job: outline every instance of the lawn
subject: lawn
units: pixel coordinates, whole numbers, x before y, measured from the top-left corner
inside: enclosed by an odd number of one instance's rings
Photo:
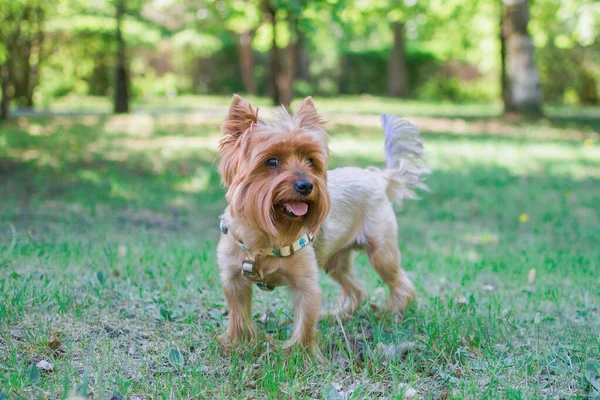
[[[217,272],[215,248],[219,236],[218,217],[225,205],[215,164],[219,127],[228,99],[205,99],[193,112],[139,113],[128,116],[92,115],[17,117],[0,127],[0,399],[66,398],[70,395],[100,399],[309,398],[523,398],[600,396],[600,147],[600,112],[551,109],[551,117],[539,120],[500,119],[495,107],[480,105],[422,105],[365,98],[322,101],[331,134],[332,165],[383,165],[383,138],[376,113],[381,109],[406,115],[421,127],[433,172],[426,180],[432,190],[398,211],[403,266],[415,283],[419,297],[401,322],[376,318],[374,310],[385,299],[385,289],[361,254],[356,267],[368,291],[368,300],[349,321],[327,320],[319,323],[319,344],[327,362],[313,362],[298,352],[288,355],[264,341],[247,346],[236,355],[225,356],[214,337],[225,330],[227,311]],[[259,329],[281,342],[291,333],[291,306],[284,288],[269,292],[254,291],[254,316]],[[323,274],[324,307],[334,305],[339,288]]]

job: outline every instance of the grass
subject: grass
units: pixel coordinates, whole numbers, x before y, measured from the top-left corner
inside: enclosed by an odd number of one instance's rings
[[[427,179],[432,191],[398,212],[403,265],[417,286],[419,300],[400,323],[375,318],[371,307],[382,303],[386,291],[362,255],[357,258],[357,273],[362,277],[370,297],[354,318],[344,322],[330,320],[319,323],[320,346],[328,362],[320,364],[257,343],[230,357],[221,352],[214,337],[225,330],[226,308],[217,273],[215,246],[218,236],[218,216],[225,204],[214,163],[218,126],[226,101],[218,97],[213,101],[218,112],[208,113],[19,117],[0,127],[0,389],[8,399],[63,398],[81,393],[96,398],[160,399],[191,398],[402,398],[414,389],[420,398],[493,398],[592,397],[600,395],[600,361],[600,251],[598,247],[600,188],[600,120],[559,109],[552,118],[535,121],[507,121],[493,117],[495,110],[456,105],[446,115],[427,105],[415,120],[422,128],[434,173]],[[382,165],[382,136],[377,125],[377,102],[343,98],[345,115],[334,114],[339,104],[323,101],[331,122],[333,165]],[[271,293],[255,291],[254,314],[259,328],[281,342],[290,334],[290,303],[283,288]],[[323,275],[324,307],[334,304],[339,289]],[[52,371],[33,366],[44,360],[52,364]],[[390,103],[388,111],[403,110],[401,104]]]

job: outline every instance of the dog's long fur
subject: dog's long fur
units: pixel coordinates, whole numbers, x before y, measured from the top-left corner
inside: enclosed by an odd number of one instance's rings
[[[385,169],[348,167],[327,171],[329,158],[328,139],[323,122],[309,96],[293,116],[283,108],[273,123],[258,119],[258,112],[239,96],[235,95],[222,130],[219,171],[227,191],[228,206],[222,218],[230,232],[222,235],[217,249],[221,278],[229,309],[229,324],[223,343],[228,346],[233,340],[255,337],[255,330],[251,315],[252,280],[242,274],[242,264],[245,254],[234,242],[235,237],[251,249],[288,245],[306,232],[316,233],[315,243],[288,257],[258,256],[255,267],[261,279],[272,285],[290,287],[294,302],[294,328],[286,347],[298,344],[314,350],[314,330],[320,314],[321,292],[318,282],[318,268],[322,268],[341,285],[342,290],[339,304],[334,312],[345,315],[351,314],[359,306],[365,295],[359,280],[352,274],[354,251],[365,250],[372,266],[391,291],[386,305],[389,310],[401,314],[411,299],[415,298],[415,288],[400,266],[396,221],[393,203],[401,203],[404,199],[416,197],[415,190],[425,188],[421,177],[428,172],[424,160],[423,142],[414,126],[394,116],[383,115],[387,164]],[[308,203],[308,214],[292,219],[284,210],[289,201]],[[297,179],[307,179],[315,185],[311,194],[305,196],[294,189]],[[277,168],[268,168],[264,162],[274,156],[281,162]]]

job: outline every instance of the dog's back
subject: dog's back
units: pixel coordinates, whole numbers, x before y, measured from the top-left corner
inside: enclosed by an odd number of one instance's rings
[[[400,267],[400,253],[398,249],[396,214],[393,207],[394,203],[401,204],[404,199],[416,198],[415,189],[426,189],[422,179],[429,171],[425,164],[423,142],[416,128],[406,121],[394,116],[384,115],[382,119],[385,138],[386,168],[382,170],[374,167],[365,168],[349,167],[339,168],[328,172],[328,189],[331,202],[331,209],[327,218],[321,226],[315,245],[319,265],[334,279],[341,284],[343,291],[340,307],[347,311],[352,311],[362,300],[363,292],[359,281],[355,280],[351,274],[354,250],[361,249],[365,250],[371,263],[384,282],[390,286],[391,294],[388,304],[390,308],[400,312],[405,308],[409,299],[415,296],[414,287]]]

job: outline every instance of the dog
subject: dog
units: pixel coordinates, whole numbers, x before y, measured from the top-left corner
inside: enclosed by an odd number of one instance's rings
[[[386,157],[386,169],[346,167],[327,171],[330,155],[323,117],[319,115],[311,98],[307,97],[293,115],[283,107],[276,113],[277,119],[269,122],[259,119],[257,110],[238,95],[234,95],[226,119],[221,128],[218,169],[225,189],[228,206],[221,217],[221,237],[216,251],[222,284],[229,310],[227,331],[220,341],[229,349],[236,340],[256,338],[256,333],[251,312],[252,290],[254,285],[267,291],[279,286],[289,286],[293,300],[294,323],[290,339],[284,344],[285,350],[297,344],[308,350],[315,350],[315,328],[320,317],[321,295],[318,279],[320,267],[341,286],[341,299],[333,312],[343,316],[351,315],[364,299],[365,293],[358,279],[352,274],[354,253],[364,249],[372,266],[390,290],[385,309],[401,315],[409,302],[416,297],[415,287],[400,266],[401,256],[398,246],[397,225],[393,203],[400,204],[404,199],[416,198],[415,189],[427,189],[422,178],[429,171],[424,161],[423,141],[413,125],[395,116],[383,115]]]

